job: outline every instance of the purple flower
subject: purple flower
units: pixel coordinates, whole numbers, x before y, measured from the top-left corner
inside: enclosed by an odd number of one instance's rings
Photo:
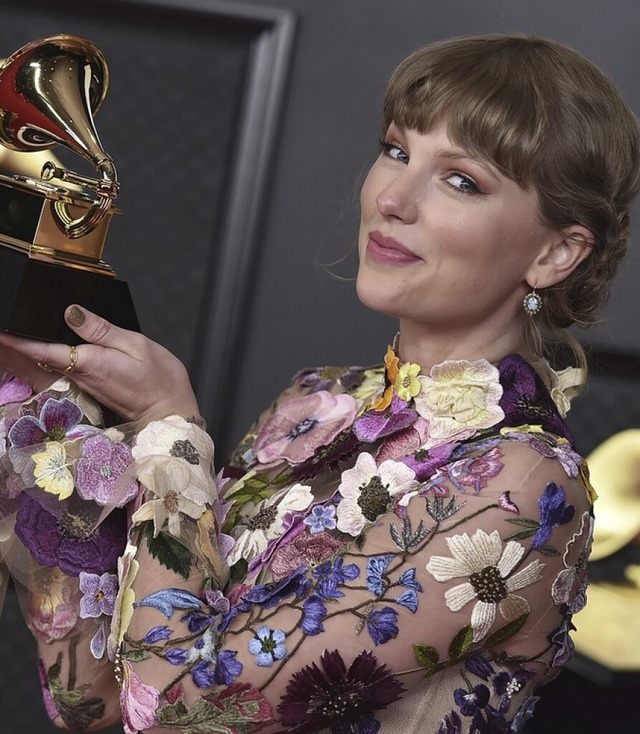
[[[258,666],[265,667],[270,667],[275,660],[280,660],[286,655],[287,649],[284,644],[285,634],[281,629],[272,629],[265,625],[257,629],[253,638],[249,641],[248,646],[249,652],[255,656],[255,661]]]
[[[33,393],[31,387],[17,377],[5,372],[0,381],[0,406],[17,403],[21,403],[28,399]]]
[[[399,579],[399,583],[406,588],[416,590],[414,591],[422,592],[422,587],[420,583],[416,578],[416,571],[415,567],[411,567],[404,572]]]
[[[38,418],[32,415],[24,415],[17,420],[9,431],[8,436],[12,446],[17,449],[38,444],[48,441],[61,441],[66,438],[73,439],[97,431],[93,427],[79,424],[83,417],[83,413],[77,404],[65,398],[59,400],[49,397],[44,404]]]
[[[231,685],[242,671],[243,667],[242,663],[236,660],[237,651],[223,650],[218,654],[215,671],[215,683],[219,685]]]
[[[187,651],[183,649],[179,648],[172,648],[164,652],[164,657],[170,664],[175,665],[182,665],[187,661],[188,655]]]
[[[113,615],[118,585],[117,575],[106,573],[99,575],[82,571],[79,575],[79,587],[83,595],[80,602],[80,618],[97,618],[104,614],[108,616]]]
[[[458,714],[454,710],[444,718],[440,724],[437,734],[462,734],[462,722]]]
[[[512,723],[512,731],[516,732],[520,731],[525,723],[532,718],[536,704],[539,701],[539,697],[531,696],[527,699],[526,699],[515,716]]]
[[[300,567],[289,576],[277,582],[272,582],[254,586],[249,591],[243,592],[241,596],[242,600],[249,603],[258,605],[264,608],[270,608],[278,605],[282,601],[288,597],[295,595],[296,599],[300,599],[306,594],[311,583],[310,580],[305,578],[306,570],[304,567]]]
[[[501,470],[504,464],[500,461],[502,453],[499,447],[495,447],[484,454],[459,461],[454,462],[447,467],[446,472],[450,480],[459,491],[465,493],[469,488],[473,489],[473,493],[477,494],[486,486],[489,479],[495,477]]]
[[[533,537],[531,545],[532,549],[537,549],[545,545],[551,536],[553,527],[566,524],[572,520],[575,510],[573,506],[569,505],[565,505],[566,496],[563,488],[552,482],[548,484],[539,500],[540,516],[540,527]]]
[[[405,457],[400,460],[415,471],[417,481],[423,482],[432,477],[436,471],[447,463],[456,444],[454,443],[448,443],[429,449],[420,449]]]
[[[319,596],[314,594],[307,599],[303,605],[303,616],[301,624],[301,629],[308,635],[315,635],[325,631],[322,622],[328,611]]]
[[[378,596],[383,594],[388,585],[388,580],[382,578],[394,556],[393,554],[384,554],[386,555],[373,556],[368,559],[366,568],[367,572],[366,581],[368,590]]]
[[[412,589],[408,589],[401,594],[401,596],[396,599],[396,603],[408,609],[413,613],[417,612],[418,603],[418,599],[416,591]]]
[[[169,627],[165,625],[155,626],[148,631],[143,641],[148,644],[152,644],[161,641],[168,640],[171,636],[173,632]]]
[[[197,634],[208,628],[217,618],[200,610],[190,610],[180,618],[181,622],[186,623],[189,630],[192,634]]]
[[[388,408],[383,411],[369,410],[362,414],[354,423],[353,432],[361,441],[371,443],[381,438],[401,431],[411,426],[417,419],[416,411],[408,407],[408,403],[402,400],[398,395],[394,394],[392,401]]]
[[[366,623],[367,629],[375,645],[384,644],[390,640],[396,638],[399,632],[397,624],[397,612],[388,606],[372,612],[366,617]]]
[[[126,514],[120,510],[112,511],[100,525],[94,528],[88,527],[82,517],[65,513],[58,517],[47,511],[27,493],[23,492],[19,497],[15,528],[16,535],[29,550],[37,561],[48,567],[58,566],[63,572],[76,577],[83,571],[98,574],[115,571],[118,557],[123,553],[126,542]]]
[[[299,371],[293,378],[293,382],[305,387],[309,387],[311,392],[316,392],[324,390],[329,390],[336,385],[340,385],[347,391],[360,385],[364,376],[364,367],[352,366],[350,367],[337,367],[309,368]]]
[[[130,449],[124,443],[114,443],[102,434],[96,434],[88,438],[82,445],[82,453],[83,457],[76,462],[76,487],[80,496],[86,500],[93,500],[102,505],[114,504],[119,507],[123,507],[137,495],[138,487],[136,481],[120,482],[122,476],[132,461]]]
[[[209,688],[215,685],[216,681],[216,671],[210,668],[208,660],[202,660],[191,668],[191,676],[195,685],[200,688]]]
[[[505,414],[505,418],[495,426],[494,431],[506,426],[540,425],[547,431],[567,439],[573,444],[571,433],[559,414],[550,394],[534,368],[519,355],[509,355],[498,364],[503,392],[499,404]]]
[[[354,579],[358,577],[360,573],[358,566],[354,564],[343,565],[345,559],[341,556],[331,561],[326,561],[312,569],[312,574],[318,581],[315,588],[320,597],[324,599],[336,598],[344,596],[344,593],[338,589],[338,585]]]
[[[378,665],[376,657],[369,651],[362,651],[347,668],[338,650],[324,652],[320,659],[321,668],[315,663],[306,666],[292,676],[277,708],[282,724],[293,734],[309,734],[328,728],[334,734],[375,734],[381,726],[372,713],[377,710],[383,709],[400,698],[405,689],[386,665]]]
[[[284,459],[291,464],[300,464],[312,456],[319,447],[328,445],[341,431],[351,425],[355,416],[357,405],[353,397],[349,395],[333,395],[325,390],[302,397],[288,400],[280,404],[262,426],[256,438],[253,449],[256,458],[260,463],[267,464]]]
[[[490,698],[490,689],[483,683],[473,687],[471,691],[460,688],[454,691],[454,699],[459,708],[463,716],[473,716],[486,707]]]
[[[318,533],[327,530],[336,528],[335,506],[331,505],[324,507],[320,505],[315,505],[312,509],[310,514],[303,521],[310,529],[311,533]]]
[[[494,669],[486,659],[481,654],[465,660],[465,667],[467,671],[480,678],[486,681],[494,674]]]

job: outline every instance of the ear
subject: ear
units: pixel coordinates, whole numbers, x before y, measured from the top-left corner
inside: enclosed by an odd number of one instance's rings
[[[571,226],[550,234],[525,276],[527,283],[540,289],[552,286],[566,279],[575,269],[582,262],[591,254],[595,241],[593,233],[586,227],[579,225],[571,225]]]

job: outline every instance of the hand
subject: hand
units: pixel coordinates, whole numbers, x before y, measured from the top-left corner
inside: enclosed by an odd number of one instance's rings
[[[60,374],[71,377],[78,386],[126,421],[136,421],[144,423],[174,414],[190,417],[200,412],[184,365],[165,348],[138,333],[119,328],[86,309],[73,305],[65,310],[65,319],[70,328],[88,343],[77,346],[77,360],[71,372],[65,373],[72,360],[72,352],[69,346],[26,339],[0,332],[0,366],[32,385],[38,391],[46,389]],[[37,363],[50,366],[54,374],[42,370]]]

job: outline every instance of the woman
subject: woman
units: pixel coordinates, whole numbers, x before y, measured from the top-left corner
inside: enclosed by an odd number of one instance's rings
[[[577,369],[555,373],[542,357],[537,323],[551,330],[592,323],[627,243],[629,202],[637,191],[640,138],[636,121],[610,82],[579,54],[554,42],[508,35],[449,40],[417,51],[396,69],[385,94],[382,149],[362,188],[357,293],[367,306],[399,318],[400,332],[381,367],[304,370],[257,422],[214,482],[209,468],[214,447],[199,426],[197,405],[183,367],[160,346],[110,325],[76,305],[67,310],[67,322],[88,344],[73,349],[1,336],[3,366],[21,378],[3,383],[7,438],[5,506],[5,558],[16,575],[31,588],[26,616],[40,643],[45,700],[52,718],[70,728],[96,728],[118,718],[111,659],[116,668],[125,731],[208,731],[459,732],[517,732],[534,708],[537,686],[551,679],[570,655],[571,615],[584,603],[584,565],[590,542],[592,501],[585,469],[562,419],[581,380]],[[129,425],[104,430],[90,394]],[[109,508],[127,506],[130,530],[126,547],[120,533],[122,508],[92,529]],[[51,386],[49,369],[64,377]],[[118,595],[113,566],[118,553]]]

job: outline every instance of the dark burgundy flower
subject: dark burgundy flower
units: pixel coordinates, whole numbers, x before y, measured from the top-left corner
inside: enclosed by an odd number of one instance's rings
[[[386,665],[378,665],[376,657],[370,651],[362,651],[351,664],[348,670],[338,650],[324,652],[320,658],[321,669],[316,663],[306,666],[293,675],[278,707],[281,723],[294,733],[305,734],[328,728],[334,734],[374,734],[380,729],[380,724],[373,715],[374,710],[383,709],[400,698],[405,689]]]
[[[112,511],[98,527],[89,527],[80,515],[64,514],[59,517],[47,511],[27,493],[23,492],[19,497],[15,528],[16,535],[30,551],[36,560],[48,567],[58,566],[63,572],[76,577],[81,571],[98,574],[115,571],[118,557],[123,553],[126,542],[126,515],[124,511]]]

